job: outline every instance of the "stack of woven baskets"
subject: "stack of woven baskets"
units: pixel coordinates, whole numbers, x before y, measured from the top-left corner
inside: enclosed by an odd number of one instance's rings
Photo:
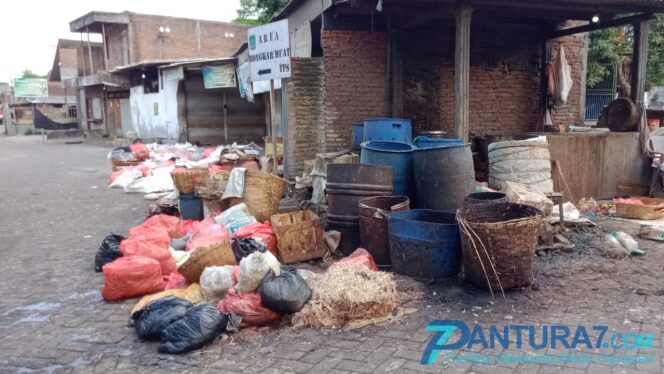
[[[176,168],[171,172],[171,176],[173,180],[175,186],[180,193],[189,194],[194,193],[195,189],[195,184],[200,182],[208,178],[208,172],[207,168],[192,168],[188,169],[180,168]]]
[[[465,279],[481,287],[496,291],[501,291],[529,285],[532,279],[533,258],[538,242],[538,230],[543,217],[541,211],[530,206],[503,202],[467,205],[458,211],[458,221],[461,234],[464,270]]]
[[[264,172],[247,170],[245,175],[244,190],[244,194],[243,198],[230,198],[222,200],[222,208],[226,209],[242,202],[246,203],[249,212],[259,221],[270,220],[271,216],[277,213],[281,199],[288,181]],[[212,179],[221,182],[227,182],[230,176],[230,172],[224,171],[219,171],[212,176]]]

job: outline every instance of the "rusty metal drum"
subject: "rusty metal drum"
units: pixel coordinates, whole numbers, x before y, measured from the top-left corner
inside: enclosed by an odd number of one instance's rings
[[[380,196],[361,199],[359,202],[359,223],[361,247],[366,249],[372,256],[377,265],[382,266],[387,266],[391,265],[388,236],[388,219],[391,212],[398,211],[402,211],[410,209],[410,202],[407,196]]]

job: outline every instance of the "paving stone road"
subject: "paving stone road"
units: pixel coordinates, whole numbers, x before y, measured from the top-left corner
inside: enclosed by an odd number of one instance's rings
[[[147,206],[142,197],[106,189],[109,167],[106,148],[84,144],[45,143],[34,137],[0,137],[0,303],[0,373],[69,373],[229,372],[364,373],[374,372],[425,373],[604,373],[661,372],[664,365],[662,350],[662,332],[664,328],[664,245],[641,241],[648,254],[641,258],[610,260],[599,255],[595,244],[585,236],[577,236],[578,250],[571,254],[560,253],[536,259],[535,278],[536,287],[520,290],[492,299],[489,294],[455,279],[426,287],[426,296],[405,305],[418,311],[396,322],[349,331],[281,328],[245,331],[238,335],[220,339],[200,350],[189,354],[173,356],[157,354],[157,343],[140,342],[127,324],[129,311],[136,300],[107,304],[99,296],[104,277],[93,270],[94,254],[102,238],[110,231],[124,232],[144,219]],[[580,350],[546,348],[540,351],[529,349],[480,349],[476,347],[443,353],[434,365],[422,366],[419,361],[432,334],[424,328],[433,319],[460,319],[472,326],[524,324],[540,327],[551,324],[563,324],[573,329],[578,325],[608,325],[610,332],[653,334],[653,348],[633,351],[588,349]],[[541,364],[496,362],[495,354],[589,354],[593,362]],[[635,364],[610,364],[601,360],[605,353],[649,355],[648,362]],[[604,230],[620,227],[635,235],[638,226],[608,221],[601,224]],[[458,362],[472,357],[492,359],[492,363]]]

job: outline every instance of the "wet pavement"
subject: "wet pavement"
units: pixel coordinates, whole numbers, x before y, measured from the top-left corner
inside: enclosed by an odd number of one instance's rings
[[[142,195],[131,195],[105,188],[110,169],[106,148],[84,144],[45,143],[36,137],[0,137],[0,255],[0,373],[137,372],[337,372],[346,372],[555,373],[602,373],[663,372],[662,335],[664,328],[664,245],[640,240],[647,256],[617,260],[603,257],[590,236],[600,232],[582,234],[577,251],[535,258],[535,286],[492,299],[488,293],[456,280],[435,283],[426,287],[424,296],[403,306],[418,310],[394,322],[348,331],[281,328],[246,330],[237,336],[223,337],[195,353],[172,356],[157,353],[157,343],[140,342],[127,324],[129,312],[136,300],[106,304],[99,295],[104,276],[94,272],[94,254],[102,238],[111,231],[123,233],[144,219],[147,206]],[[458,350],[442,351],[434,365],[420,365],[423,353],[433,335],[425,327],[434,319],[462,320],[471,327],[479,326],[532,325],[537,329],[553,325],[569,326],[573,333],[580,326],[607,325],[608,333],[652,334],[652,345],[632,350],[547,347],[537,351],[530,347],[516,348],[511,335],[509,347],[480,348],[478,344]],[[587,362],[571,360],[541,364],[497,360],[507,356],[535,357],[544,353],[557,356],[574,354],[591,357]],[[608,221],[600,224],[603,231],[619,228],[636,235],[636,225]],[[645,357],[641,363],[611,363],[608,358],[623,355]],[[415,293],[422,288],[402,280],[400,289]],[[597,334],[590,332],[593,342]]]

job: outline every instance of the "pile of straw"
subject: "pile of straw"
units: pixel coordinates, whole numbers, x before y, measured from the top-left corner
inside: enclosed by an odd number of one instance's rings
[[[398,304],[398,294],[396,284],[391,273],[369,271],[366,267],[353,264],[345,264],[332,267],[323,274],[316,277],[312,284],[313,293],[311,299],[302,310],[294,315],[292,320],[293,326],[298,327],[306,326],[315,328],[334,327],[342,327],[348,322],[354,320],[390,316]]]

